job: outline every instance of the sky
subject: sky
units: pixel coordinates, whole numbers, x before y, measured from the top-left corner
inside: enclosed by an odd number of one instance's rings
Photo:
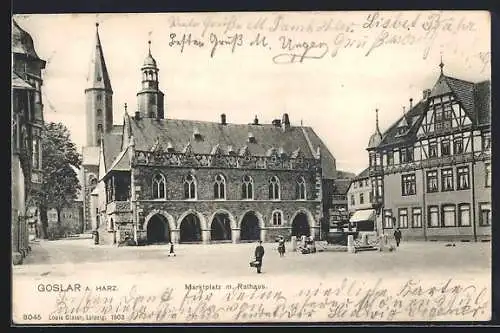
[[[409,107],[409,98],[416,104],[422,97],[422,91],[433,86],[440,73],[439,62],[444,61],[444,74],[474,82],[490,79],[490,21],[488,12],[369,12],[247,13],[105,14],[42,14],[13,16],[17,23],[32,36],[38,56],[48,62],[42,76],[45,121],[63,122],[69,129],[73,140],[79,147],[85,144],[85,91],[89,67],[95,44],[96,22],[100,22],[99,33],[113,90],[114,124],[122,124],[125,102],[131,115],[135,111],[141,76],[140,68],[148,51],[148,40],[151,40],[151,51],[159,67],[160,88],[165,94],[165,113],[167,118],[219,121],[221,113],[226,113],[228,123],[251,123],[256,114],[261,123],[268,123],[288,112],[292,125],[312,126],[336,158],[337,169],[357,173],[366,168],[368,161],[366,147],[375,127],[375,109],[379,109],[379,121],[382,132],[398,120]],[[250,43],[257,38],[264,38],[266,43]],[[186,38],[183,51],[179,45],[184,34]],[[186,42],[190,34],[192,43]]]

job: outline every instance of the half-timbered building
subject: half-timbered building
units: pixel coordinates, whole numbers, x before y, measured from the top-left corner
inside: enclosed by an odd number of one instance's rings
[[[371,136],[368,148],[374,205],[378,208],[380,229],[385,233],[392,234],[392,230],[398,226],[402,231],[403,237],[430,240],[448,239],[453,240],[482,240],[491,238],[491,156],[490,81],[474,83],[445,75],[441,64],[441,73],[432,89],[425,89],[421,100],[414,105],[411,99],[408,111],[382,134],[378,127],[378,118],[375,133]]]

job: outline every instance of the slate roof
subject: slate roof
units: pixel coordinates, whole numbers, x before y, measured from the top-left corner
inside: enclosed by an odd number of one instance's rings
[[[96,147],[83,147],[82,152],[82,165],[93,165],[97,166],[99,165],[99,161],[100,147],[94,146]]]
[[[344,178],[351,179],[355,177],[357,175],[351,172],[344,171],[338,170],[336,170],[337,178]]]
[[[369,177],[369,167],[368,167],[365,169],[360,173],[353,178],[353,181],[367,178]]]
[[[12,71],[12,88],[15,89],[21,89],[34,90],[35,88],[26,81],[19,75],[16,72]]]
[[[104,161],[106,169],[110,168],[114,160],[119,154],[121,152],[122,136],[121,130],[118,135],[118,133],[114,133],[113,132],[108,133],[103,136],[103,147]]]
[[[351,183],[351,179],[347,178],[344,178],[340,179],[335,179],[334,184],[335,184],[333,192],[333,195],[343,195],[347,194],[349,187]]]
[[[41,61],[45,63],[45,61],[41,60],[37,54],[34,45],[31,35],[24,30],[19,26],[15,20],[13,20],[12,29],[12,53],[23,54],[31,58]]]
[[[462,106],[468,115],[475,124],[491,124],[491,112],[490,105],[491,101],[490,80],[477,83],[469,82],[441,74],[431,92],[431,97],[437,96],[451,92]],[[403,144],[407,142],[413,142],[416,138],[416,133],[427,110],[428,103],[427,100],[420,100],[417,104],[404,115],[409,125],[409,129],[407,133],[403,135],[397,135],[397,128],[403,116],[384,132],[382,140],[378,147]]]
[[[99,33],[96,29],[96,42],[94,54],[93,58],[91,62],[87,79],[87,88],[91,88],[104,89],[112,92],[111,82],[105,61],[104,54],[100,40]]]
[[[128,148],[129,150],[128,146],[127,148],[120,152],[119,154],[114,160],[108,169],[108,171],[130,171],[131,168],[129,159],[128,154]]]
[[[270,149],[282,149],[285,153],[290,155],[299,148],[305,158],[313,158],[319,145],[322,157],[323,178],[331,179],[335,178],[335,159],[321,140],[311,128],[291,126],[285,131],[271,124],[256,125],[252,124],[223,124],[212,122],[187,120],[142,118],[138,120],[130,117],[130,129],[135,141],[135,150],[150,150],[158,139],[164,148],[171,144],[175,151],[181,152],[190,143],[194,153],[209,154],[217,144],[224,155],[230,147],[235,152],[246,147],[252,156],[265,156]],[[200,140],[193,137],[196,130],[200,135]],[[249,135],[253,135],[255,143],[248,141]]]

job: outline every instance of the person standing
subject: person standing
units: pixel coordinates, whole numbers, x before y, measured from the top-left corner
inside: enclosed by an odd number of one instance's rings
[[[280,257],[283,257],[285,253],[285,243],[283,235],[282,237],[281,235],[278,246],[278,251],[280,255]]]
[[[262,262],[264,254],[265,253],[264,248],[262,245],[262,241],[259,240],[259,245],[256,247],[255,252],[255,258],[258,263],[256,264],[257,272],[259,275],[261,272]]]
[[[397,247],[399,247],[400,242],[402,237],[402,234],[399,228],[399,226],[394,232],[394,239],[395,237]]]
[[[169,256],[173,256],[175,257],[176,255],[174,251],[174,245],[172,241],[170,241],[170,250],[168,256],[171,257]]]

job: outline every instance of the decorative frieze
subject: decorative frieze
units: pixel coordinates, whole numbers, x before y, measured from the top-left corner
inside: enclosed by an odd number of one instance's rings
[[[320,166],[320,160],[312,158],[307,159],[299,155],[297,158],[291,158],[283,154],[282,155],[276,154],[269,156],[254,156],[246,154],[243,156],[238,156],[233,154],[223,155],[219,153],[215,154],[196,154],[187,149],[186,153],[154,151],[135,151],[132,165],[177,167],[212,168],[230,168],[253,169],[290,170],[318,171]]]

